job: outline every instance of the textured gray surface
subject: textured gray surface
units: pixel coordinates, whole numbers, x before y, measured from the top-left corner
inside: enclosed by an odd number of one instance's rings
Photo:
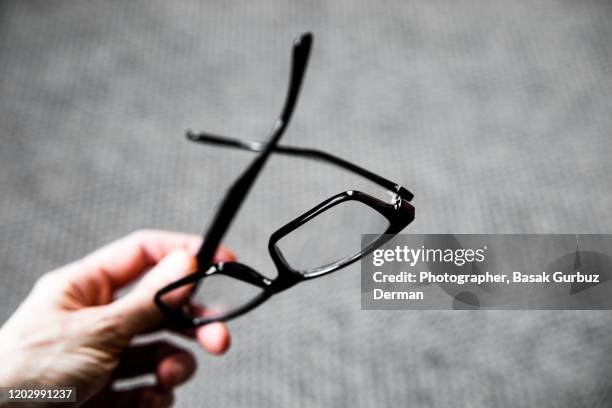
[[[0,315],[5,320],[40,274],[142,226],[199,232],[228,182],[248,160],[249,154],[191,145],[181,137],[186,126],[257,139],[268,129],[283,99],[292,37],[305,28],[316,33],[314,52],[298,111],[284,142],[330,150],[406,185],[416,193],[417,219],[410,231],[470,233],[533,232],[610,232],[612,95],[612,6],[606,1],[276,2],[54,1],[4,1],[0,5],[0,274]],[[234,349],[222,360],[199,354],[202,369],[178,396],[178,406],[471,406],[561,407],[611,405],[612,321],[611,312],[360,312],[358,266],[328,278],[295,289],[233,323]],[[293,216],[337,191],[360,186],[360,182],[332,168],[274,157],[227,240],[243,261],[266,270],[271,267],[264,250],[268,234]]]

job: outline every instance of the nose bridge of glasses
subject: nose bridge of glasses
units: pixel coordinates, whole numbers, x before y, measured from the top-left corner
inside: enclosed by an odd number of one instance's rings
[[[278,277],[274,279],[269,279],[248,266],[237,262],[231,262],[229,263],[221,263],[215,266],[215,273],[219,273],[245,282],[262,288],[264,292],[270,295],[286,289],[294,285],[299,281],[302,280],[302,275],[294,274],[279,273]]]
[[[216,265],[214,273],[221,274],[228,276],[265,289],[271,285],[272,281],[248,266],[237,262],[223,262]]]

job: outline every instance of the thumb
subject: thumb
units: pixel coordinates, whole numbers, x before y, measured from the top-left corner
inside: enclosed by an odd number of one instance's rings
[[[164,317],[155,304],[154,297],[157,291],[167,285],[195,271],[196,267],[196,261],[194,257],[184,250],[175,250],[162,259],[159,263],[148,272],[130,293],[113,303],[116,310],[121,315],[121,319],[125,324],[124,328],[130,335],[134,335],[151,330],[163,322]],[[175,296],[187,296],[189,292],[188,287],[185,287],[181,294],[171,294]],[[178,301],[182,300],[174,298]]]

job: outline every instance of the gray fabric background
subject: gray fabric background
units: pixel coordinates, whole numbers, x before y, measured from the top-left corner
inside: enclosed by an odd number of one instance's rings
[[[612,5],[607,1],[332,1],[326,2],[6,1],[0,2],[0,274],[0,316],[6,320],[38,276],[130,231],[144,227],[199,232],[230,181],[251,157],[248,153],[198,146],[183,140],[184,128],[194,127],[245,138],[260,139],[270,126],[284,98],[291,40],[300,30],[311,29],[315,35],[315,47],[298,110],[284,142],[329,150],[408,186],[416,195],[417,219],[408,231],[470,233],[607,233],[611,231],[612,129]],[[548,407],[609,406],[612,401],[612,312],[394,312],[360,311],[359,268],[355,266],[330,277],[295,288],[233,323],[234,347],[225,358],[214,358],[197,351],[202,369],[178,395],[177,406],[301,406]],[[264,250],[269,232],[334,193],[366,184],[333,168],[274,156],[227,239],[243,261],[269,272],[271,265]]]

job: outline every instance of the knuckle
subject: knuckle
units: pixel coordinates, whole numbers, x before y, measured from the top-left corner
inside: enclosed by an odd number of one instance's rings
[[[109,308],[101,308],[97,314],[92,320],[91,329],[92,333],[91,334],[106,344],[116,344],[119,349],[129,342],[131,338],[130,334],[123,323],[124,318],[121,314],[114,311],[110,311]]]
[[[59,279],[57,271],[51,271],[45,273],[39,277],[34,286],[35,289],[46,289],[51,288],[57,285]]]

